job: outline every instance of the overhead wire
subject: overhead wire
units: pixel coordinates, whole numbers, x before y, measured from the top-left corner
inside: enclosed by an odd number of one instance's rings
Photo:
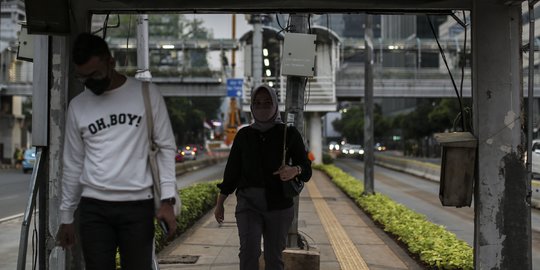
[[[461,121],[462,131],[465,131],[465,125],[462,101],[462,99],[459,93],[454,79],[452,73],[450,69],[443,49],[440,43],[436,32],[433,24],[429,15],[426,15],[431,29],[439,49],[439,51],[447,69],[449,75],[455,92],[459,103],[460,110],[461,116],[462,114]]]

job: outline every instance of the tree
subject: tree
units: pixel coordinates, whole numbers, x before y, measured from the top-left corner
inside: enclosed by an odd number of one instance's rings
[[[204,135],[203,121],[207,119],[215,118],[219,109],[220,103],[220,99],[215,97],[195,97],[191,98],[179,97],[167,97],[165,100],[168,110],[171,123],[176,140],[178,146],[190,143],[203,143],[203,133]]]
[[[429,122],[433,126],[434,132],[443,132],[447,130],[456,131],[462,131],[463,129],[461,125],[461,113],[458,100],[454,98],[446,98],[441,100],[433,109],[428,116]],[[465,119],[465,130],[472,131],[472,125],[470,105],[470,99],[463,99],[462,101],[464,109]]]
[[[192,98],[176,97],[165,98],[174,134],[178,145],[189,143],[202,143],[203,133],[203,120],[215,118],[220,106],[220,98],[210,97],[198,97]],[[152,50],[150,56],[150,65],[151,73],[155,76],[190,76],[212,76],[206,56],[208,51],[195,49],[187,51]],[[168,41],[201,39],[205,40],[213,38],[211,31],[203,27],[203,20],[199,19],[188,20],[184,14],[148,14],[149,40],[155,40]],[[118,25],[113,28],[108,29],[107,36],[111,38],[124,38],[136,42],[136,23],[137,15],[110,15],[108,25]],[[128,63],[128,56],[124,56],[125,61],[118,61],[122,64]],[[131,50],[129,57],[135,58],[135,51]],[[124,72],[130,76],[136,71],[132,70]],[[164,59],[170,60],[167,67],[163,63]],[[123,53],[117,51],[117,60]],[[182,65],[180,74],[177,65]]]
[[[335,130],[340,132],[350,143],[363,144],[364,138],[364,109],[362,104],[349,108],[342,115],[341,119],[337,119],[331,123]],[[391,119],[382,115],[382,107],[378,104],[374,104],[373,116],[374,120],[374,136],[376,140],[383,140],[383,138],[390,135],[391,127]]]
[[[393,124],[394,128],[401,130],[402,138],[405,142],[405,153],[416,155],[427,154],[423,151],[427,151],[430,149],[421,149],[422,145],[432,137],[434,133],[440,132],[462,130],[460,118],[461,114],[458,100],[454,98],[447,98],[443,99],[435,98],[427,98],[423,99],[419,99],[417,105],[416,109],[408,114],[397,117]],[[466,130],[471,130],[470,99],[465,99],[463,102],[465,116]]]

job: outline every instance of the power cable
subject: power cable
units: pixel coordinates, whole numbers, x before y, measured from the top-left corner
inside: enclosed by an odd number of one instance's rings
[[[460,112],[462,116],[461,119],[462,131],[465,131],[465,126],[464,119],[463,114],[464,116],[461,97],[458,91],[455,81],[448,65],[446,57],[438,39],[434,26],[431,20],[429,15],[426,15],[429,22],[430,27],[432,31],[437,44],[442,58],[444,62],[448,72],[459,103],[460,108]]]
[[[461,65],[461,74],[460,91],[460,95],[462,98],[463,94],[463,90],[464,74],[464,70],[467,60],[466,62],[467,54],[467,27],[468,29],[467,22],[465,13],[464,9],[462,12],[463,16],[464,28],[464,41],[462,57],[463,57]]]

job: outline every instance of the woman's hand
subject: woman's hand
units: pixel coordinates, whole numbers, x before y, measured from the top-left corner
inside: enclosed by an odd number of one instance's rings
[[[284,181],[288,181],[292,179],[298,175],[299,173],[299,171],[298,166],[294,166],[282,165],[278,170],[273,173],[273,175],[279,175],[281,180]]]

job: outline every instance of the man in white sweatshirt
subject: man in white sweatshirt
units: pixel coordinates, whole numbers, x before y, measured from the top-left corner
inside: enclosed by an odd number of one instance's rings
[[[79,208],[80,238],[87,270],[102,270],[115,269],[115,255],[118,247],[120,253],[122,269],[151,269],[153,248],[154,226],[153,220],[154,216],[168,224],[169,236],[173,235],[176,229],[176,222],[173,209],[175,203],[175,168],[174,160],[176,147],[168,114],[163,98],[154,85],[150,84],[150,99],[153,115],[146,115],[141,82],[118,73],[115,69],[115,62],[105,41],[100,37],[83,32],[74,42],[73,55],[76,76],[86,89],[70,102],[67,117],[63,158],[62,196],[60,208],[61,225],[56,239],[63,248],[70,248],[75,242],[74,211]],[[154,117],[154,141],[159,145],[158,164],[160,172],[161,194],[162,203],[160,209],[155,214],[152,189],[153,181],[147,160],[148,154],[148,143],[146,117]]]

